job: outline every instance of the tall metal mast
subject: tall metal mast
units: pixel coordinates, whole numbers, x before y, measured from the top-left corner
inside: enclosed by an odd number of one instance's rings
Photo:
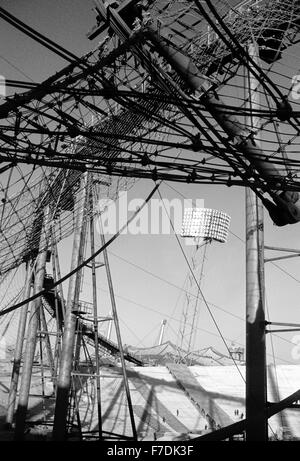
[[[109,262],[108,255],[105,247],[103,253],[105,267],[106,271],[107,280],[109,288],[110,296],[112,311],[113,318],[117,340],[120,353],[120,358],[122,370],[123,378],[127,400],[132,430],[133,438],[135,440],[137,440],[137,432],[135,423],[132,403],[128,381],[125,362],[124,357],[124,351],[122,342],[118,316],[116,302],[113,287],[112,279]],[[99,215],[99,219],[101,234],[101,243],[103,247],[106,243],[103,229],[101,215]]]
[[[21,369],[21,365],[23,346],[25,335],[27,315],[28,313],[28,303],[24,305],[20,313],[18,332],[17,337],[15,350],[11,382],[10,387],[8,399],[7,413],[6,420],[7,428],[11,428],[13,421],[14,414],[16,402],[17,392],[20,373]],[[26,267],[27,272],[26,274],[26,278],[24,295],[24,299],[28,299],[30,296],[32,284],[32,273],[33,275],[32,261],[28,261]]]
[[[266,363],[265,324],[264,281],[264,227],[263,206],[260,200],[252,190],[246,188],[246,441],[267,441],[267,434]],[[258,80],[249,75],[249,104],[252,109],[259,108]],[[258,62],[258,53],[255,43],[249,45],[249,55]],[[257,124],[257,119],[252,116],[249,122],[254,128]],[[255,143],[260,142],[255,138]]]
[[[57,393],[53,432],[53,436],[54,440],[65,440],[67,434],[66,431],[67,418],[69,399],[69,395],[71,383],[71,372],[72,368],[75,339],[76,320],[77,318],[73,307],[78,305],[81,270],[70,278],[66,308],[65,319],[65,326],[64,330],[60,366],[57,384]],[[85,173],[81,179],[80,189],[76,195],[76,226],[74,234],[72,259],[71,262],[71,270],[75,269],[82,261],[85,237],[84,233],[85,225],[85,211],[87,195],[87,174]]]
[[[164,319],[161,324],[160,334],[159,338],[158,345],[161,345],[163,343],[164,335],[165,326],[167,322],[167,321],[168,320]]]
[[[18,440],[22,440],[24,436],[25,423],[28,405],[30,388],[34,358],[40,315],[40,311],[42,303],[40,296],[31,303],[31,307],[28,322],[26,345],[24,359],[17,411],[16,416],[15,439]],[[47,248],[45,248],[37,256],[34,278],[34,292],[37,293],[43,289],[47,254]],[[50,213],[49,206],[44,210],[42,220],[42,230],[40,238],[40,251],[43,247],[43,243],[47,245],[49,241],[49,237],[50,225],[49,221],[50,217]]]
[[[99,439],[102,440],[102,424],[101,403],[100,380],[100,363],[99,359],[98,336],[98,322],[97,299],[97,291],[96,268],[96,262],[94,258],[91,263],[92,274],[93,296],[93,326],[95,335],[94,339],[95,343],[95,377],[96,397],[96,401],[98,421],[98,427]],[[94,214],[93,210],[94,206],[93,193],[93,175],[91,174],[89,179],[91,186],[89,194],[90,229],[90,238],[91,254],[95,254],[95,246],[94,223]]]

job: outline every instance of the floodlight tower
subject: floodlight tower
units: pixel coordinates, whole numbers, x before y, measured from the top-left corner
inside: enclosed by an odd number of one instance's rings
[[[192,273],[188,275],[188,284],[186,292],[186,301],[182,313],[182,321],[179,332],[180,342],[180,348],[185,350],[189,354],[194,346],[197,326],[199,318],[201,295],[201,284],[203,276],[207,245],[213,241],[217,241],[223,243],[227,242],[228,231],[230,223],[230,217],[226,213],[211,209],[194,207],[194,208],[185,208],[181,236],[185,238],[187,244],[196,245],[196,249],[191,262],[192,271],[198,271],[196,276],[198,280],[196,294],[192,294],[195,287],[195,280]],[[199,248],[204,248],[201,265],[198,263],[199,259]]]

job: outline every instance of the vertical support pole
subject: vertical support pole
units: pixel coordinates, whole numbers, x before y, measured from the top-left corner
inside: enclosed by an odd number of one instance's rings
[[[46,415],[45,394],[45,373],[44,364],[43,343],[43,337],[41,333],[42,329],[41,314],[42,309],[41,308],[39,313],[38,320],[38,328],[39,332],[38,336],[39,342],[39,348],[40,366],[41,386],[42,405],[43,417],[44,423],[46,420]]]
[[[11,381],[8,399],[8,403],[6,419],[6,423],[8,430],[12,426],[16,402],[17,391],[18,385],[21,366],[21,362],[24,339],[25,333],[27,316],[28,312],[28,303],[22,307],[20,314],[18,330],[15,350]],[[31,290],[32,284],[32,263],[27,262],[26,271],[26,278],[24,296],[24,300],[29,298]]]
[[[61,274],[58,254],[56,242],[54,248],[55,262],[53,268],[53,274],[56,281],[62,279]],[[56,300],[60,297],[60,301],[62,306],[62,316],[64,320],[65,314],[65,309],[66,311],[65,305],[65,301],[64,299],[63,288],[61,284],[54,288],[56,289],[55,290]]]
[[[264,278],[264,232],[263,207],[260,200],[252,190],[246,189],[246,441],[266,441],[268,437],[267,431],[266,366],[265,323]],[[256,109],[258,102],[258,83],[256,79],[250,76],[249,94],[249,98],[252,109]],[[255,44],[249,45],[249,53],[252,58],[257,60],[257,53]],[[251,117],[250,123],[255,127],[255,120]]]
[[[24,435],[25,423],[29,398],[32,370],[36,345],[37,334],[39,322],[40,311],[42,303],[41,296],[32,301],[28,324],[28,330],[22,374],[19,396],[18,406],[16,414],[15,440],[22,440]],[[44,248],[37,256],[36,265],[34,273],[34,293],[40,292],[43,288],[47,254],[47,249],[45,246],[45,242],[47,246],[49,235],[49,208],[46,208],[42,217],[43,222],[40,240],[40,245],[39,249]],[[43,241],[43,236],[45,240]]]
[[[121,336],[118,317],[116,303],[114,293],[112,280],[109,263],[108,256],[106,248],[103,251],[104,261],[106,270],[107,278],[109,289],[112,308],[113,316],[117,338],[118,345],[120,353],[120,358],[122,369],[123,378],[127,400],[132,429],[133,435],[134,440],[137,440],[137,434],[134,417],[127,375],[125,362],[124,357],[124,353]],[[99,215],[99,220],[101,232],[101,243],[103,247],[106,243],[104,235],[101,215]]]
[[[45,341],[46,351],[48,359],[49,367],[51,371],[51,375],[53,379],[54,377],[55,368],[54,363],[54,359],[52,351],[51,343],[50,339],[46,320],[45,313],[43,309],[41,309],[40,316],[40,323],[41,325],[40,330],[43,330],[43,333]]]
[[[163,341],[164,333],[165,326],[167,322],[165,319],[164,319],[161,324],[160,336],[159,337],[158,345],[161,345]]]
[[[109,320],[108,323],[106,338],[109,341],[111,337],[112,325],[112,320]],[[113,315],[111,309],[109,312],[109,317],[111,317]]]
[[[98,323],[97,300],[97,295],[96,272],[96,262],[94,258],[91,263],[92,273],[93,299],[93,325],[95,337],[94,336],[95,346],[95,367],[96,377],[95,381],[96,387],[96,404],[97,408],[98,424],[99,440],[102,440],[102,426],[101,403],[100,380],[99,346],[98,348]],[[95,254],[95,246],[94,223],[94,218],[93,211],[94,213],[93,192],[93,176],[91,173],[90,178],[90,188],[89,203],[90,225],[90,237],[91,255]]]
[[[59,311],[58,298],[58,287],[54,287],[54,301],[56,324],[56,337],[54,351],[54,365],[53,382],[56,395],[57,385],[57,378],[59,362],[59,359],[61,351],[62,325],[63,320],[64,316],[63,299],[63,294],[61,289],[61,312]],[[60,278],[57,278],[57,266],[56,268],[58,258],[57,253],[57,248],[55,240],[55,225],[53,225],[51,235],[52,240],[51,245],[51,250],[52,268],[54,283]]]
[[[71,373],[73,361],[76,324],[77,315],[73,312],[74,306],[78,305],[79,290],[80,282],[80,275],[78,272],[70,277],[66,307],[65,318],[65,324],[63,336],[61,358],[57,386],[57,392],[54,421],[53,434],[53,439],[61,441],[66,439],[67,431],[67,420],[69,400],[69,396],[71,381]],[[76,195],[75,206],[76,219],[75,224],[71,265],[70,271],[75,269],[80,263],[80,256],[83,250],[84,244],[83,226],[85,218],[85,212],[87,188],[87,174],[85,173],[81,178],[80,188]]]
[[[80,391],[82,387],[82,381],[81,376],[76,374],[71,377],[71,387],[69,411],[69,425],[73,426],[75,420],[77,426],[76,437],[82,440],[82,428],[79,409]],[[81,348],[83,340],[82,333],[82,325],[79,319],[79,298],[77,298],[75,293],[75,298],[77,301],[75,305],[76,311],[75,339],[75,343],[73,363],[73,371],[80,371],[80,358]],[[79,396],[76,394],[79,390]],[[72,426],[71,433],[73,429]]]
[[[204,244],[204,249],[202,259],[201,267],[197,292],[196,299],[194,299],[193,314],[191,327],[190,331],[188,347],[187,350],[188,354],[192,351],[195,345],[195,339],[197,331],[198,324],[199,318],[200,304],[202,299],[201,294],[201,289],[202,281],[204,274],[204,268],[208,246],[208,240]],[[199,247],[196,247],[196,252],[192,259],[193,269],[194,271],[196,268],[196,264],[197,252],[199,251]],[[188,305],[187,308],[188,311]],[[190,297],[189,300],[190,302]]]

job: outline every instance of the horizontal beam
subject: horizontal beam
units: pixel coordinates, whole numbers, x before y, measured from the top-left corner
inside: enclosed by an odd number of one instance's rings
[[[294,249],[278,247],[269,246],[265,245],[264,247],[265,251],[266,249],[269,250],[281,251],[293,253],[300,253],[300,249]]]
[[[300,328],[292,328],[288,329],[278,329],[270,330],[266,330],[266,333],[276,333],[281,332],[279,333],[286,332],[291,332],[300,331]]]
[[[300,327],[300,324],[298,323],[288,323],[276,322],[272,322],[266,321],[265,324],[268,325],[286,326],[296,327]]]
[[[113,317],[98,317],[97,320],[97,322],[101,322],[112,321],[113,319]],[[94,319],[84,318],[85,321],[94,322]]]
[[[268,262],[287,259],[298,257],[300,256],[300,253],[298,253],[296,254],[288,255],[279,257],[269,258],[265,258],[264,261],[265,263]]]

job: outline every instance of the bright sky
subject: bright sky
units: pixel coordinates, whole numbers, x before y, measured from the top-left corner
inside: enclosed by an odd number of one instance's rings
[[[181,290],[187,275],[188,269],[175,237],[171,235],[145,236],[123,235],[109,247],[110,263],[124,343],[145,347],[157,344],[162,319],[168,320],[164,339],[178,342],[178,334],[185,298]],[[212,243],[207,250],[202,288],[205,298],[210,304],[211,311],[228,345],[233,341],[241,345],[245,344],[245,331],[243,319],[245,315],[245,192],[243,188],[206,185],[182,185],[174,183],[164,183],[159,190],[164,198],[176,198],[203,199],[205,207],[218,209],[231,215],[230,235],[227,244]],[[29,25],[79,56],[96,46],[97,40],[90,42],[85,35],[95,23],[92,0],[38,0],[16,1],[2,0],[0,5]],[[1,19],[0,40],[0,73],[8,79],[42,81],[65,65],[64,61],[5,22]],[[299,318],[300,261],[296,258],[266,265],[266,284],[267,318],[277,322],[297,322]],[[299,224],[277,229],[265,212],[265,241],[267,245],[300,249]],[[195,349],[213,346],[226,354],[226,348],[205,306],[202,301],[196,340]],[[294,345],[291,341],[298,333],[282,333],[273,337],[273,347],[268,336],[268,361],[272,363],[274,350],[277,363],[298,363],[293,351]],[[98,278],[99,315],[107,315],[110,309],[106,283],[101,273]],[[145,198],[155,185],[151,181],[139,180],[128,194],[129,198]],[[71,253],[71,238],[60,245],[62,273],[68,273]],[[90,278],[86,268],[81,297],[91,300]],[[186,252],[190,257],[194,248],[183,245]],[[97,245],[101,242],[98,236]]]

